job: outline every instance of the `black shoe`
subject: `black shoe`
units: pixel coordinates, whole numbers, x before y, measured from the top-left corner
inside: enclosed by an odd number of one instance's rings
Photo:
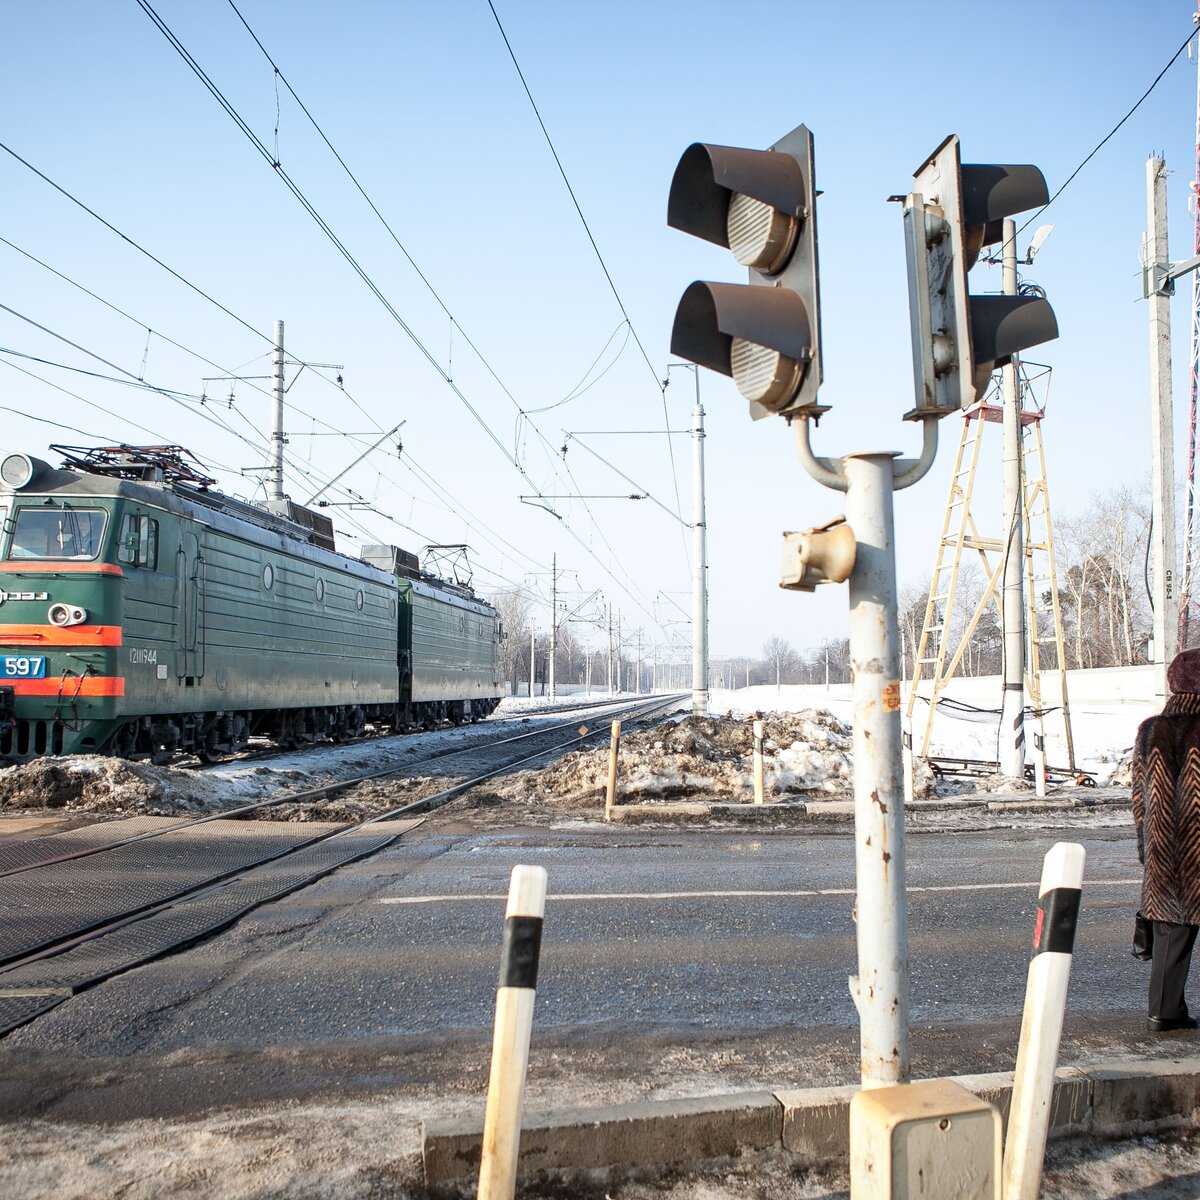
[[[1172,1018],[1150,1017],[1147,1023],[1150,1032],[1163,1032],[1181,1030],[1190,1030],[1200,1028],[1200,1022],[1196,1018],[1190,1017]]]

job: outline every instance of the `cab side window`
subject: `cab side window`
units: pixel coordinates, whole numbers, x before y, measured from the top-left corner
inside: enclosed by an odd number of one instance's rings
[[[136,566],[147,567],[152,570],[157,569],[158,547],[158,522],[147,515],[132,513],[127,513],[123,520],[118,546],[118,558],[120,562]]]

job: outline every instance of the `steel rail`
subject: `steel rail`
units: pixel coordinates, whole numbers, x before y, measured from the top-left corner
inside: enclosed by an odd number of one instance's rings
[[[446,722],[427,729],[414,727],[382,734],[368,734],[339,741],[325,741],[298,748],[285,749],[274,746],[236,752],[210,762],[201,761],[151,765],[167,765],[205,775],[216,768],[256,764],[317,749],[360,747],[367,749],[378,743],[396,738],[417,736],[421,732],[444,732],[454,729],[473,729],[486,723],[493,726],[522,720],[531,717],[583,711],[628,703],[627,699],[606,698],[572,705],[542,705],[500,715],[495,713],[478,721],[457,724]]]

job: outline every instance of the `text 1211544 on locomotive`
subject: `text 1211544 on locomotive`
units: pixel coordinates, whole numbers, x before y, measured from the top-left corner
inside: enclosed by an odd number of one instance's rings
[[[49,754],[99,753],[164,761],[181,752],[212,759],[236,750],[253,734],[286,747],[380,730],[480,719],[496,709],[501,693],[501,630],[497,613],[463,585],[425,576],[414,556],[390,546],[367,546],[358,560],[336,553],[329,518],[283,499],[263,508],[216,493],[178,447],[53,448],[65,456],[61,470],[19,453],[0,461],[0,757],[17,762]]]

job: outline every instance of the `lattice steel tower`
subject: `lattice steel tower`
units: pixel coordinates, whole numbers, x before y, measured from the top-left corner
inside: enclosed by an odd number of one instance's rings
[[[986,427],[1003,422],[1003,405],[988,402],[994,393],[963,411],[963,428],[951,482],[906,709],[915,755],[928,758],[938,705],[951,678],[957,673],[980,621],[989,606],[995,604],[1003,629],[1003,575],[1007,537],[981,535],[970,509]],[[1046,768],[1046,701],[1060,712],[1069,770],[1074,773],[1075,761],[1065,669],[1064,640],[1055,569],[1052,521],[1041,426],[1045,407],[1026,407],[1030,382],[1023,363],[1018,376],[1021,402],[1022,512],[1027,645],[1025,687],[1037,725],[1034,749],[1043,772]],[[961,614],[961,628],[956,628],[956,603],[964,552],[979,554],[986,583],[974,612]],[[1047,697],[1041,687],[1043,666],[1058,673],[1057,696]],[[1052,645],[1053,663],[1042,663]],[[924,713],[914,713],[919,701],[926,706]]]

